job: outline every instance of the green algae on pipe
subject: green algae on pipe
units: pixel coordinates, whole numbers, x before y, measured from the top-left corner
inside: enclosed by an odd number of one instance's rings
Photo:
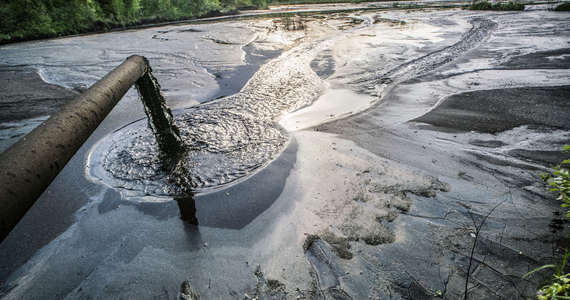
[[[147,60],[140,56],[132,56],[63,108],[0,155],[0,242],[4,240],[53,180],[129,89],[147,70]]]
[[[134,83],[142,102],[148,119],[148,124],[152,131],[156,139],[162,158],[166,160],[173,160],[174,165],[186,152],[186,148],[180,136],[180,130],[174,121],[172,113],[170,109],[166,104],[164,96],[162,95],[160,85],[152,73],[152,69],[144,56],[143,58],[146,64],[146,72]]]

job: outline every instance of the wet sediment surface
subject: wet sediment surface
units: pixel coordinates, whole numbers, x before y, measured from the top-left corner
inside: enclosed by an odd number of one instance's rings
[[[549,276],[548,271],[521,278],[531,269],[560,258],[567,241],[567,225],[549,226],[562,210],[538,175],[560,157],[561,145],[570,143],[568,123],[557,116],[568,115],[567,100],[568,74],[568,23],[560,14],[540,9],[516,14],[451,10],[447,11],[371,12],[329,16],[306,20],[304,32],[284,32],[267,20],[225,23],[222,30],[206,33],[209,27],[176,28],[131,32],[137,36],[161,36],[167,44],[180,34],[203,34],[211,44],[195,43],[198,50],[204,45],[225,48],[231,66],[233,46],[250,42],[212,43],[231,40],[233,30],[249,33],[258,49],[283,49],[282,55],[261,67],[238,94],[193,107],[173,111],[178,121],[199,126],[180,125],[183,139],[193,144],[207,165],[217,156],[223,172],[237,163],[249,166],[237,180],[220,182],[224,176],[212,175],[214,187],[189,200],[159,194],[160,187],[154,177],[143,179],[146,191],[129,175],[110,176],[104,164],[124,167],[126,162],[114,159],[120,153],[151,160],[156,150],[134,98],[120,104],[0,248],[3,300],[39,296],[52,299],[105,298],[147,298],[312,299],[461,299],[466,292],[469,299],[525,299],[531,297],[537,284]],[[215,83],[217,77],[198,72],[187,78],[170,66],[172,56],[178,64],[191,54],[170,54],[154,69],[167,97],[182,81]],[[202,94],[189,85],[169,95]],[[196,102],[170,98],[174,106]],[[50,229],[49,223],[68,225]],[[213,87],[210,96],[220,92]],[[105,179],[92,174],[107,174]]]

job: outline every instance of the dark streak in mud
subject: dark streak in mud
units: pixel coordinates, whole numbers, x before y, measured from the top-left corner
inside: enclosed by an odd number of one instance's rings
[[[213,38],[206,38],[204,39],[209,40],[215,43],[225,45],[238,45],[238,44],[230,42],[217,39]]]
[[[319,239],[318,239],[311,243],[305,255],[310,263],[313,270],[312,275],[313,279],[313,283],[316,289],[311,294],[322,297],[326,299],[330,298],[335,299],[354,299],[342,290],[341,283],[339,279],[341,276],[341,271],[339,266],[330,257],[331,253],[326,248],[325,244]]]
[[[570,115],[570,86],[562,86],[558,87],[519,88],[470,92],[451,96],[438,106],[426,114],[411,121],[422,123],[427,123],[437,127],[441,130],[462,131],[475,131],[493,134],[524,125],[548,126],[553,128],[570,129],[570,119],[566,116]]]
[[[272,205],[281,194],[291,170],[296,161],[297,149],[297,142],[293,139],[282,153],[274,161],[254,175],[242,182],[237,186],[232,186],[220,191],[197,196],[194,197],[196,208],[196,214],[197,222],[202,226],[220,228],[241,229],[247,225]]]
[[[570,69],[570,48],[563,48],[554,50],[537,52],[524,55],[517,56],[499,65],[503,68],[508,69]]]
[[[311,68],[316,72],[318,76],[324,79],[328,78],[336,72],[335,64],[335,60],[331,54],[331,51],[327,49],[318,54],[316,58],[311,62]]]

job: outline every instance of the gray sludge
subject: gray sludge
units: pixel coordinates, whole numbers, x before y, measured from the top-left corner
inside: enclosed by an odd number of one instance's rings
[[[240,93],[195,107],[174,112],[174,119],[180,129],[180,135],[189,150],[173,169],[165,168],[161,161],[156,141],[144,121],[136,122],[118,130],[96,145],[90,156],[89,174],[96,179],[101,179],[111,186],[124,188],[134,194],[173,195],[202,191],[235,181],[270,161],[285,147],[290,135],[272,119],[311,103],[325,87],[323,80],[311,69],[310,64],[318,52],[331,46],[355,31],[368,27],[373,23],[368,19],[359,26],[328,37],[309,41],[284,53],[279,57],[266,64],[253,76]]]

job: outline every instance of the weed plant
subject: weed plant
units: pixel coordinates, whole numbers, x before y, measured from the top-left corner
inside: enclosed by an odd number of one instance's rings
[[[554,278],[547,284],[540,288],[537,292],[537,299],[541,300],[560,299],[570,299],[570,273],[565,273],[564,270],[567,261],[570,256],[570,252],[566,250],[565,255],[561,263],[556,265],[552,264],[542,266],[526,274],[523,278],[537,271],[548,268],[553,268],[557,270],[553,276]],[[570,159],[566,159],[552,169],[554,169],[553,175],[547,174],[541,174],[541,179],[546,182],[552,187],[550,191],[558,194],[557,200],[564,202],[560,205],[565,208],[570,206],[570,180],[569,169],[562,167],[570,164]],[[570,153],[570,145],[566,145],[562,147],[564,153]],[[570,210],[566,213],[566,217],[570,217]]]
[[[517,2],[497,2],[493,3],[485,1],[479,1],[481,2],[476,2],[471,5],[470,8],[472,10],[484,10],[507,11],[521,11],[525,9],[525,5],[521,3]]]
[[[567,261],[570,256],[570,252],[566,251],[563,259],[561,263],[557,265],[552,264],[548,265],[545,265],[533,270],[525,275],[523,278],[531,274],[540,270],[548,268],[552,268],[557,269],[550,283],[540,288],[537,292],[537,299],[540,300],[568,299],[570,299],[570,273],[564,274],[564,270]]]

